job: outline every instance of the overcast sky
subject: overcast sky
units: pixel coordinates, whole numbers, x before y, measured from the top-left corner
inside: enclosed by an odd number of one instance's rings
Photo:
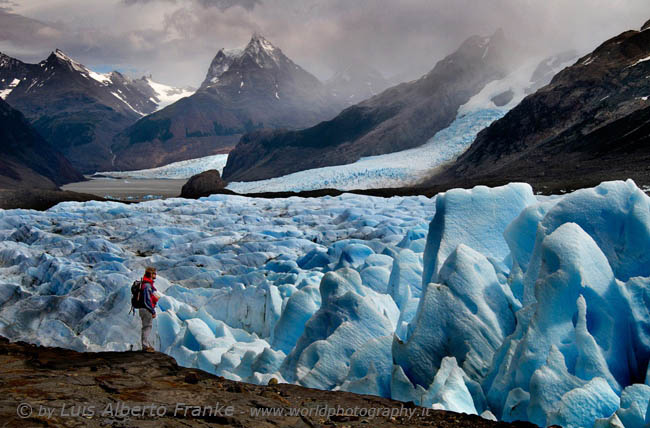
[[[168,84],[200,86],[210,62],[220,47],[232,48],[246,45],[253,31],[258,31],[297,63],[324,80],[339,67],[358,62],[370,65],[388,77],[402,73],[413,79],[432,68],[435,62],[454,50],[471,34],[488,35],[500,28],[532,53],[552,52],[574,48],[582,52],[590,51],[603,41],[627,29],[637,29],[650,18],[650,0],[0,0],[0,51],[28,62],[39,62],[57,47],[89,67],[102,71],[117,69],[131,75],[153,74],[155,80]]]

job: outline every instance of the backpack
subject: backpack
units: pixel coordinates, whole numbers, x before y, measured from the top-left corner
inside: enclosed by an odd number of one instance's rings
[[[132,283],[131,289],[131,307],[132,305],[131,312],[135,313],[135,309],[143,308],[145,307],[143,297],[144,299],[144,295],[142,291],[142,280],[137,280]]]

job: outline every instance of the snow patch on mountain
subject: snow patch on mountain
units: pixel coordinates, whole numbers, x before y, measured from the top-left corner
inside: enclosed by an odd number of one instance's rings
[[[157,105],[156,111],[174,103],[182,98],[188,97],[194,94],[196,91],[190,88],[179,88],[173,87],[153,81],[150,76],[145,78],[147,83],[155,93],[154,101]]]
[[[6,89],[2,90],[0,90],[0,98],[4,100],[7,98],[7,97],[20,82],[20,79],[15,78],[12,81],[7,87]]]

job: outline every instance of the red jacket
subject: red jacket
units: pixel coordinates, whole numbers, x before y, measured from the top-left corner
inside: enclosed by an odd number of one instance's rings
[[[157,291],[154,285],[154,282],[152,278],[142,277],[142,283],[143,299],[145,307],[148,310],[153,314],[155,314],[155,309],[158,299],[153,292]]]

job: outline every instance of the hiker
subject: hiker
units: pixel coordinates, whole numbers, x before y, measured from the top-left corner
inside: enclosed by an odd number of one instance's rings
[[[142,326],[141,339],[142,349],[147,352],[153,352],[155,351],[149,339],[152,329],[152,321],[156,316],[155,307],[158,300],[156,289],[154,285],[154,281],[156,277],[156,269],[152,267],[147,267],[141,281],[142,299],[142,307],[139,308],[139,315],[142,321]]]

